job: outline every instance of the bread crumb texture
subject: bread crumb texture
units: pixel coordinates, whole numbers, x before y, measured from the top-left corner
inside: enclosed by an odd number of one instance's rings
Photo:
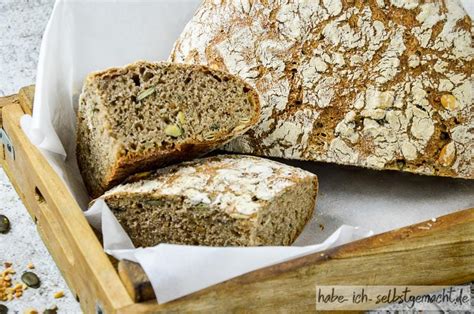
[[[260,95],[262,114],[259,126],[226,145],[227,150],[269,156],[322,161],[380,169],[392,169],[424,174],[474,179],[474,109],[472,101],[473,71],[472,22],[458,0],[383,0],[369,1],[353,0],[285,1],[237,1],[204,1],[177,41],[170,58],[174,62],[206,64],[239,76],[256,88]]]
[[[93,197],[97,197],[113,186],[121,182],[129,175],[200,156],[218,147],[244,133],[258,122],[259,118],[258,96],[252,87],[241,79],[226,72],[210,69],[204,66],[139,61],[121,68],[113,68],[91,74],[87,77],[80,99],[78,111],[77,159],[87,187]]]
[[[131,177],[128,182],[109,191],[103,197],[119,222],[123,227],[136,247],[146,247],[164,243],[217,246],[290,245],[296,239],[312,216],[315,206],[317,191],[317,177],[313,174],[300,169],[257,157],[238,155],[221,155],[188,162]]]

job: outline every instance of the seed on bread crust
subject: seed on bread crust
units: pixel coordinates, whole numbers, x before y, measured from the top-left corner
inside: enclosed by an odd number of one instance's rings
[[[456,150],[453,142],[451,142],[447,144],[441,149],[440,155],[439,153],[438,163],[446,167],[448,167],[452,165],[455,159],[456,154]]]
[[[444,108],[448,110],[452,110],[456,109],[457,105],[456,103],[456,99],[453,95],[449,94],[446,94],[441,96],[441,103]]]

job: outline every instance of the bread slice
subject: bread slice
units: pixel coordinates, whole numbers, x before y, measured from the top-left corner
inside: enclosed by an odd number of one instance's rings
[[[86,79],[80,99],[77,129],[77,157],[80,169],[90,194],[97,197],[132,174],[179,161],[191,159],[214,149],[246,131],[259,120],[259,103],[257,94],[249,85],[233,75],[202,66],[182,65],[167,63],[151,63],[141,61],[121,68],[114,68],[91,74]]]
[[[474,179],[474,110],[473,95],[474,72],[473,23],[458,0],[374,0],[370,1],[338,0],[308,1],[217,1],[205,0],[176,42],[170,61],[208,65],[240,76],[257,89],[261,99],[262,116],[258,126],[226,145],[226,150],[237,152],[292,159],[311,160],[381,169],[389,169],[429,175]]]
[[[317,177],[313,174],[303,170],[263,158],[241,155],[219,155],[172,166],[148,173],[136,175],[125,183],[114,188],[102,196],[129,236],[136,247],[154,246],[160,243],[217,246],[238,246],[291,245],[313,214],[317,193]]]

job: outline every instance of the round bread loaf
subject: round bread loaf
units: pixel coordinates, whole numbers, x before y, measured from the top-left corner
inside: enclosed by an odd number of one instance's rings
[[[386,0],[244,1],[209,1],[202,4],[177,41],[171,56],[171,61],[207,65],[239,76],[256,88],[260,95],[262,114],[259,126],[225,146],[231,151],[286,158],[322,161],[380,169],[392,169],[430,175],[447,176],[474,179],[474,108],[472,99],[473,73],[472,22],[458,0]]]

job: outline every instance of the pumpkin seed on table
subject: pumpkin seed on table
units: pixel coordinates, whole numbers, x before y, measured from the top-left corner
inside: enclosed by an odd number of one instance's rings
[[[64,297],[64,295],[65,295],[63,291],[59,291],[55,293],[54,293],[53,297],[56,299],[58,299]]]
[[[11,227],[9,219],[4,215],[1,215],[0,213],[0,233],[5,234],[9,232]]]
[[[8,307],[4,305],[0,304],[0,314],[7,314],[8,312]]]
[[[35,288],[39,288],[41,282],[40,281],[40,280],[36,274],[32,272],[26,272],[22,275],[21,279],[28,287]]]

